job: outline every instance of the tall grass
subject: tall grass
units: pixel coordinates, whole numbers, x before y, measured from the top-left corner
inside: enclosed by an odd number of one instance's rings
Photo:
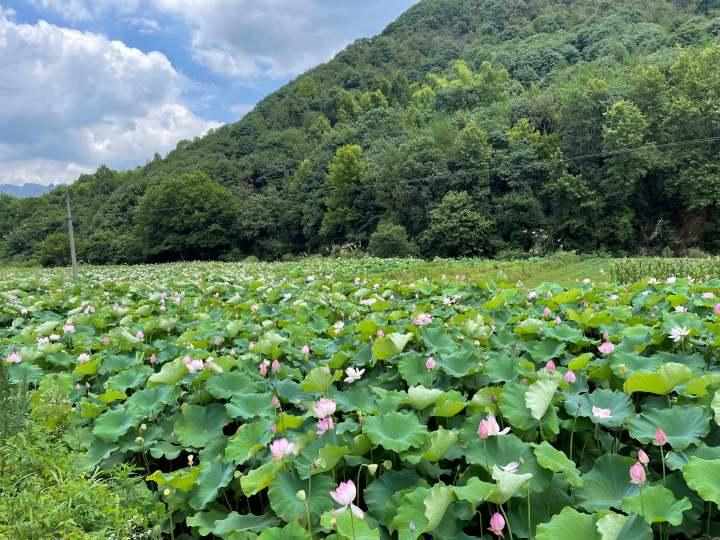
[[[720,257],[699,259],[687,258],[638,258],[618,260],[610,265],[609,272],[611,280],[621,283],[629,283],[651,278],[662,280],[672,277],[690,277],[701,280],[708,280],[720,277]]]

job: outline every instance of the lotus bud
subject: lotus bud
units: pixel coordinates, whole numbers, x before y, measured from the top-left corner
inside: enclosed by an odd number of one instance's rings
[[[304,502],[306,499],[306,493],[304,490],[300,490],[296,492],[296,498],[301,501]]]
[[[242,472],[238,470],[235,470],[233,474],[233,476],[235,479],[239,479],[242,475]]]
[[[187,461],[189,466],[192,467],[194,463],[194,456],[193,454],[189,454],[187,457]]]
[[[383,463],[383,468],[387,470],[393,469],[392,468],[392,462],[389,460],[385,460]]]
[[[139,436],[135,439],[135,443],[138,445],[143,445],[144,443],[144,438]]]
[[[142,432],[146,430],[147,430],[147,425],[144,423],[140,425],[139,430]]]
[[[169,488],[165,488],[163,491],[163,496],[167,498],[169,498],[171,495],[171,491]]]
[[[367,468],[369,472],[372,476],[375,476],[376,472],[377,472],[378,466],[377,464],[371,464],[367,466]]]

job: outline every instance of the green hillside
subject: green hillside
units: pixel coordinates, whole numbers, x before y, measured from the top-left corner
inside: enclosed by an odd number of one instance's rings
[[[258,256],[269,260],[289,253],[318,252],[349,243],[369,245],[375,253],[454,256],[549,252],[559,249],[616,253],[658,253],[669,248],[679,254],[694,246],[717,253],[720,246],[720,2],[645,0],[422,0],[375,38],[357,41],[330,62],[310,71],[265,99],[243,119],[193,141],[181,141],[173,152],[133,171],[115,172],[103,167],[96,174],[84,176],[71,186],[80,258],[94,263]],[[0,254],[8,261],[34,260],[49,265],[66,263],[67,253],[62,189],[25,201],[0,196]]]

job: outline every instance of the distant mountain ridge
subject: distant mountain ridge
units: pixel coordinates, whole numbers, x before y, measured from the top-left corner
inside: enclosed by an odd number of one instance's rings
[[[45,185],[34,183],[26,183],[21,185],[5,184],[0,184],[0,192],[9,195],[20,198],[38,197],[56,188],[56,184]]]

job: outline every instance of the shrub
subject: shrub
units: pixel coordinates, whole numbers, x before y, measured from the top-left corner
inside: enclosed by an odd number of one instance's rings
[[[412,243],[409,241],[406,229],[402,225],[390,223],[380,223],[374,233],[371,235],[368,248],[370,253],[376,257],[384,258],[405,257],[411,255],[413,251]]]
[[[258,257],[253,255],[251,255],[249,256],[244,258],[243,261],[244,263],[251,264],[259,263],[260,261]]]

